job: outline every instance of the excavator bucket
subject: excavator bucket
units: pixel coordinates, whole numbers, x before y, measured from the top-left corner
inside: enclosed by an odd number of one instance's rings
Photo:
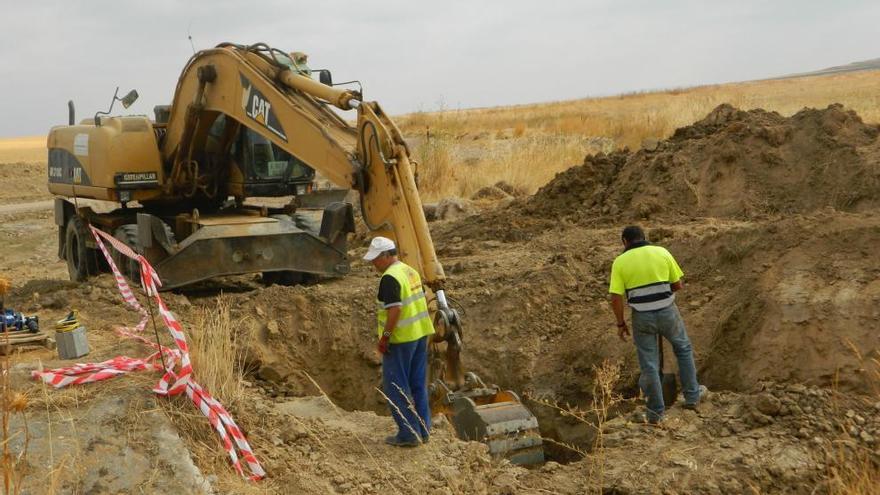
[[[482,399],[488,399],[489,403],[479,404],[473,398],[459,397],[453,403],[452,422],[460,438],[484,442],[489,446],[490,455],[508,458],[513,464],[524,465],[535,465],[545,462],[541,436],[538,429],[538,421],[523,405],[512,391],[503,391]]]
[[[486,443],[492,455],[509,459],[512,463],[520,465],[536,465],[544,462],[543,446],[537,419],[522,403],[517,395],[511,391],[502,391],[494,386],[486,386],[473,372],[464,375],[464,386],[453,392],[440,382],[436,386],[443,388],[442,411],[453,425],[459,438]]]

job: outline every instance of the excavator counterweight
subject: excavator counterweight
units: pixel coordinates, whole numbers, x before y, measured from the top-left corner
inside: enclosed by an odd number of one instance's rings
[[[299,282],[310,278],[344,276],[349,270],[347,234],[354,231],[353,204],[340,200],[348,190],[358,193],[360,214],[372,234],[394,238],[401,260],[418,270],[436,300],[434,354],[446,354],[441,367],[432,371],[433,410],[447,415],[461,438],[488,442],[491,452],[528,465],[543,460],[537,422],[514,393],[487,386],[476,375],[461,373],[461,324],[458,314],[448,305],[444,290],[445,273],[438,260],[422,208],[409,149],[399,129],[377,102],[364,101],[361,92],[332,85],[332,77],[325,70],[319,82],[313,79],[304,54],[279,50],[262,43],[247,45],[226,43],[193,54],[180,75],[171,104],[156,106],[154,121],[142,116],[109,117],[111,109],[74,125],[72,103],[69,125],[53,127],[49,134],[48,188],[55,196],[55,220],[59,230],[59,257],[66,259],[72,280],[82,280],[101,270],[86,223],[110,233],[150,260],[164,282],[163,291],[223,275],[261,273],[266,281]],[[315,190],[319,176],[340,188],[342,195]],[[354,127],[330,108],[358,112]],[[103,201],[107,207],[98,212],[83,199]],[[118,100],[127,108],[138,95],[133,92]],[[127,275],[137,280],[137,267],[129,267]]]

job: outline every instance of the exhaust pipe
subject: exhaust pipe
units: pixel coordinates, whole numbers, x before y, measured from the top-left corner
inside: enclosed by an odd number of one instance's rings
[[[75,125],[75,108],[73,100],[69,100],[68,103],[68,125],[72,126]]]

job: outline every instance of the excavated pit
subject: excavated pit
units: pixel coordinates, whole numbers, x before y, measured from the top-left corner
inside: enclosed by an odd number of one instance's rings
[[[375,348],[370,323],[374,320],[371,290],[372,278],[355,276],[346,283],[331,281],[312,286],[254,288],[246,292],[236,292],[222,296],[232,299],[232,312],[242,323],[246,333],[251,336],[247,347],[246,366],[251,377],[272,397],[298,397],[325,394],[340,408],[350,411],[369,411],[385,416],[390,414],[381,393],[381,362]],[[545,439],[545,452],[547,459],[562,463],[577,461],[592,448],[595,438],[595,421],[591,419],[573,419],[539,402],[524,398],[524,405],[538,418],[541,434]],[[501,380],[504,388],[512,390],[522,397],[531,386],[529,382],[518,382],[514,380]],[[190,293],[189,300],[196,306],[211,307],[215,297],[201,291],[197,296]],[[492,371],[485,371],[483,376],[488,382],[498,381],[499,375]],[[562,388],[576,385],[561,383]]]

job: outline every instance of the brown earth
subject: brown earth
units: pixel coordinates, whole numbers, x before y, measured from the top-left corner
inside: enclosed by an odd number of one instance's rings
[[[571,216],[649,218],[653,216],[735,218],[750,219],[769,214],[807,213],[828,206],[847,211],[857,211],[878,206],[880,183],[878,126],[864,124],[857,114],[834,104],[823,110],[805,109],[790,117],[762,110],[743,111],[722,104],[702,120],[677,130],[670,139],[634,153],[623,151],[607,155],[588,156],[583,165],[563,172],[525,203],[523,212],[537,216]]]
[[[880,434],[877,360],[880,356],[880,269],[873,251],[880,234],[877,212],[878,131],[834,105],[824,110],[806,110],[788,119],[762,111],[741,112],[725,106],[649,150],[587,157],[583,165],[560,174],[535,196],[513,199],[489,190],[474,203],[477,215],[431,223],[437,251],[447,270],[447,292],[465,316],[465,366],[487,380],[519,392],[539,417],[553,463],[529,470],[491,459],[480,444],[459,442],[442,421],[428,446],[401,452],[381,444],[391,424],[378,392],[380,369],[371,326],[376,275],[359,263],[348,278],[302,287],[260,286],[254,277],[226,278],[196,290],[166,297],[191,333],[199,310],[215,307],[217,296],[227,300],[247,339],[248,400],[233,409],[271,477],[253,490],[280,493],[698,493],[830,493],[840,462],[862,454],[877,461]],[[637,407],[637,365],[631,344],[618,341],[606,303],[607,273],[619,249],[619,229],[627,222],[641,221],[652,240],[669,248],[685,270],[686,286],[677,299],[695,347],[700,378],[713,392],[698,414],[673,406],[662,429],[632,421]],[[0,272],[14,283],[8,304],[52,322],[73,306],[82,310],[93,349],[89,361],[147,352],[112,335],[112,325],[133,321],[107,275],[79,286],[66,282],[66,267],[55,258],[56,230],[48,211],[0,212],[0,235],[5,247]],[[104,419],[140,441],[127,446],[110,444],[100,455],[133,449],[144,468],[122,481],[149,490],[206,482],[219,492],[252,491],[234,477],[205,422],[173,424],[191,455],[196,471],[185,476],[154,446],[155,420],[130,414],[131,427],[122,417]],[[31,423],[45,422],[47,402],[62,416],[85,422],[109,395],[130,407],[172,412],[164,398],[149,403],[134,391],[149,387],[149,376],[61,391],[43,391],[25,378],[40,360],[51,366],[62,364],[47,350],[30,350],[14,357],[21,372],[14,375],[15,384],[38,398],[26,411]],[[596,429],[596,367],[604,361],[620,367],[606,421]],[[121,483],[116,472],[96,477],[81,470],[58,474],[61,491],[108,491]],[[29,452],[29,465],[50,465],[45,442]],[[0,177],[19,178],[18,165],[0,165]],[[75,461],[95,466],[99,455],[85,450]],[[580,419],[559,412],[556,404],[584,411]],[[357,260],[365,246],[354,246],[351,255]],[[23,181],[38,188],[35,177]]]

